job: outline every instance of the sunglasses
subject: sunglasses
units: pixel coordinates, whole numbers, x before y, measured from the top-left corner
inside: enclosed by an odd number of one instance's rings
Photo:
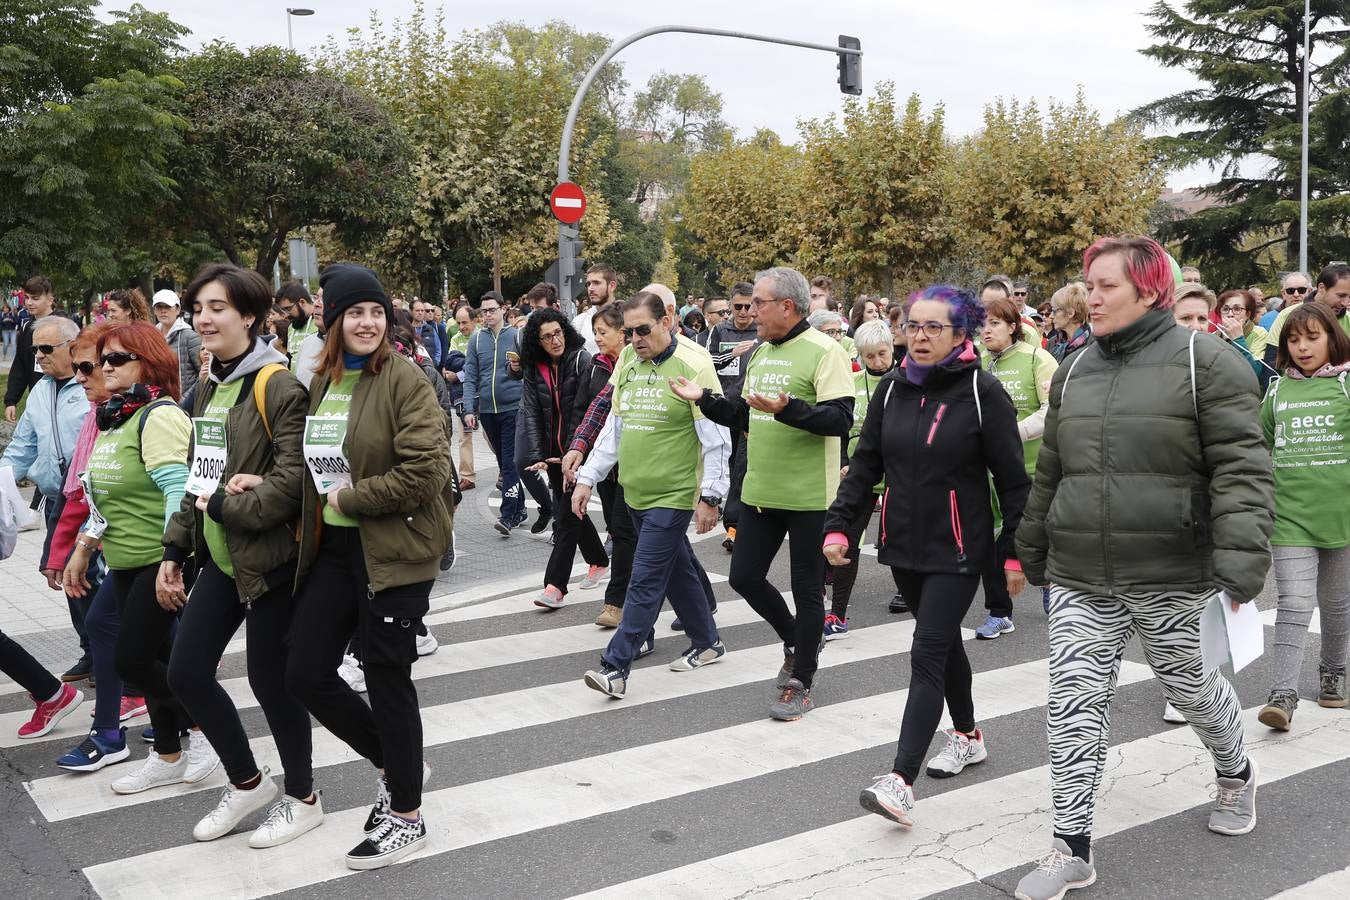
[[[751,308],[752,304],[750,303],[740,304],[742,303],[733,304],[733,308],[737,310],[747,310]]]
[[[44,355],[50,355],[55,352],[55,350],[71,342],[67,340],[54,345],[48,344],[40,344],[34,345],[34,349],[40,352]]]
[[[110,365],[115,368],[119,368],[129,362],[141,359],[137,354],[123,351],[113,351],[101,355],[99,359],[100,365],[105,366]]]
[[[650,335],[654,326],[651,324],[644,324],[632,328],[628,327],[622,329],[625,336],[631,339],[634,335],[646,337]]]
[[[725,316],[729,309],[713,309],[709,310],[705,309],[705,315],[708,316],[714,315]]]
[[[1283,289],[1285,294],[1306,294],[1309,288],[1305,287],[1287,287]]]
[[[1026,291],[1014,291],[1012,296],[1019,297],[1026,297],[1029,293]]]
[[[74,370],[87,378],[92,376],[97,367],[96,363],[88,361],[83,361],[74,364]]]

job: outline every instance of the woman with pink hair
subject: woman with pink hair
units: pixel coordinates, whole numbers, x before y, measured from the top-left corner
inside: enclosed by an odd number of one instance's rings
[[[1239,699],[1218,670],[1204,671],[1198,627],[1202,611],[1216,595],[1235,609],[1261,592],[1270,563],[1273,498],[1271,459],[1261,432],[1255,374],[1219,338],[1177,326],[1171,313],[1175,280],[1168,255],[1149,237],[1123,236],[1100,239],[1085,252],[1084,267],[1093,342],[1064,363],[1054,375],[1034,482],[1016,538],[1017,556],[1030,584],[1051,584],[1049,612],[1050,680],[1047,721],[1054,814],[1054,846],[1018,885],[1017,898],[1051,900],[1097,879],[1090,851],[1094,802],[1104,774],[1110,704],[1124,649],[1134,632],[1167,698],[1184,716],[1214,760],[1216,787],[1208,828],[1221,835],[1245,835],[1255,826],[1256,764],[1244,751]]]

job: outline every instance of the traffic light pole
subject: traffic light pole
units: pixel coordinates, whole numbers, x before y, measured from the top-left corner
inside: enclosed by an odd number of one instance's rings
[[[640,40],[654,35],[668,33],[684,33],[717,36],[784,45],[827,52],[838,55],[842,60],[846,57],[862,57],[862,50],[856,47],[831,45],[730,30],[689,26],[659,26],[640,31],[613,42],[589,70],[576,91],[565,121],[560,141],[557,178],[560,184],[569,180],[570,147],[576,122],[587,92],[603,67],[623,49]],[[575,314],[573,300],[577,275],[572,252],[575,245],[575,227],[560,224],[558,240],[559,254],[559,297],[564,314],[570,318]]]

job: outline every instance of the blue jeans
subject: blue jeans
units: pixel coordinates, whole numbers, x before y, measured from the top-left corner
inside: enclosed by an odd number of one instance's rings
[[[693,562],[693,551],[685,534],[693,515],[692,510],[654,509],[631,510],[637,541],[628,588],[624,601],[621,624],[602,655],[603,662],[627,675],[637,651],[651,633],[664,601],[668,597],[694,647],[705,648],[718,642],[718,634],[704,590]]]

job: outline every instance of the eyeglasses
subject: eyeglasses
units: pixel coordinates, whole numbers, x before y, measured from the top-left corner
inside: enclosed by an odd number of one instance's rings
[[[651,324],[645,324],[634,327],[624,327],[622,330],[625,336],[630,339],[635,335],[645,337],[650,335],[654,326]]]
[[[930,338],[936,338],[940,337],[945,329],[955,329],[954,325],[931,322],[919,323],[911,322],[905,322],[901,327],[905,334],[909,336],[915,336],[921,331]]]
[[[1308,287],[1286,287],[1283,292],[1286,294],[1300,294],[1298,295],[1306,294],[1309,289]]]
[[[713,315],[724,316],[728,313],[728,309],[724,308],[720,309],[704,309],[705,316],[709,316]]]
[[[50,355],[55,352],[55,350],[71,342],[69,339],[54,345],[48,344],[40,344],[34,345],[34,349],[40,352],[44,355]]]
[[[540,338],[541,342],[546,342],[551,343],[564,341],[564,334],[560,331],[545,334],[541,333]]]
[[[497,313],[501,311],[501,307],[493,306],[495,307],[480,307],[479,312],[482,314],[488,314]]]
[[[74,370],[85,377],[91,377],[97,367],[96,363],[88,361],[83,361],[74,364]]]
[[[1246,307],[1243,305],[1226,305],[1220,308],[1220,313],[1237,313],[1246,311]]]
[[[822,333],[833,338],[838,338],[842,333],[842,329],[836,328],[834,329],[821,329]]]
[[[751,303],[737,303],[732,305],[735,310],[742,310],[742,311],[750,309],[752,305]]]
[[[100,365],[105,366],[110,365],[115,368],[119,368],[129,362],[141,359],[137,354],[123,351],[113,351],[101,355],[99,359]]]
[[[1018,297],[1026,297],[1029,293],[1026,291],[1021,291],[1013,290],[1013,296]]]
[[[295,304],[291,303],[292,304],[279,304],[278,307],[280,310],[288,315],[292,314],[296,308]]]

